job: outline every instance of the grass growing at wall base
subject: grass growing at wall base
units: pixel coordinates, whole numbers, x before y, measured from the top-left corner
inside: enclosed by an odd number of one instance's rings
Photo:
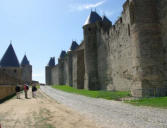
[[[73,93],[82,95],[95,98],[102,98],[112,100],[117,100],[121,98],[130,96],[129,92],[122,92],[114,91],[116,92],[106,91],[93,91],[81,89],[77,89],[67,86],[62,86],[54,85],[56,86],[52,86],[52,87],[57,89],[60,90],[71,93]]]
[[[145,98],[137,100],[126,101],[126,103],[128,103],[138,106],[147,106],[154,107],[163,108],[167,108],[167,97],[159,97],[155,98]]]

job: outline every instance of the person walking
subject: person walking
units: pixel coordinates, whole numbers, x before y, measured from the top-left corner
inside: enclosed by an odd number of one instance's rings
[[[24,84],[24,86],[25,98],[28,99],[28,94],[27,94],[29,89],[28,84]]]
[[[37,89],[36,85],[32,85],[32,97],[35,98],[36,97],[36,93]]]
[[[16,93],[16,98],[19,99],[20,99],[20,92],[21,90],[19,85],[17,84],[15,89]]]

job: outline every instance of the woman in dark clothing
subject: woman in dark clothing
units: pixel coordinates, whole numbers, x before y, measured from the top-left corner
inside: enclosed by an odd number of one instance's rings
[[[17,99],[20,99],[20,92],[21,90],[19,85],[16,85],[16,88],[15,88]]]
[[[36,93],[37,89],[36,85],[32,85],[32,97],[35,98],[36,97]]]

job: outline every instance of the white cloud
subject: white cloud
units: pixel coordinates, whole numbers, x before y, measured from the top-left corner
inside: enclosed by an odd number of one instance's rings
[[[77,10],[78,11],[89,10],[87,9],[95,8],[99,6],[100,6],[106,2],[106,0],[105,0],[92,4],[74,4],[70,5],[71,10],[73,11]]]

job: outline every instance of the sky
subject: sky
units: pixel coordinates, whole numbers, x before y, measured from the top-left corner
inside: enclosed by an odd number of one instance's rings
[[[122,10],[122,5],[127,0],[0,0],[0,57],[1,59],[9,45],[11,40],[17,56],[20,62],[25,54],[33,67],[33,73],[32,71],[33,80],[37,80],[40,82],[45,83],[45,67],[48,63],[50,57],[55,57],[56,64],[62,50],[68,51],[73,40],[77,41],[79,45],[83,39],[83,30],[82,28],[85,22],[91,11],[96,9],[97,13],[102,16],[105,15],[114,23],[121,14]]]

